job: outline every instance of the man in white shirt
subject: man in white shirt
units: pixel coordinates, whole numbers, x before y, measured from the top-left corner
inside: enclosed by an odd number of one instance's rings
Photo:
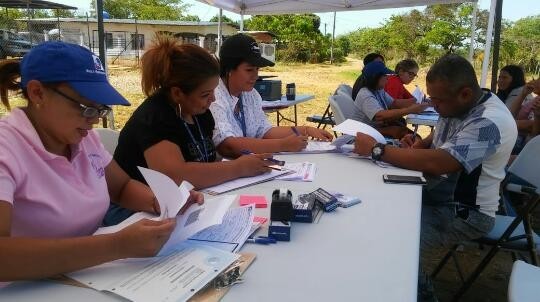
[[[429,250],[449,247],[462,241],[477,239],[487,234],[493,228],[499,201],[499,186],[505,175],[505,168],[517,136],[517,128],[512,116],[502,101],[494,94],[479,87],[474,69],[466,59],[456,55],[447,55],[436,62],[430,69],[426,77],[427,91],[430,96],[435,109],[441,117],[433,133],[424,139],[408,135],[402,141],[402,148],[394,147],[378,144],[369,136],[358,134],[356,139],[355,152],[361,155],[371,155],[374,160],[382,160],[399,167],[424,172],[428,182],[423,191],[423,199],[420,244],[421,263]]]

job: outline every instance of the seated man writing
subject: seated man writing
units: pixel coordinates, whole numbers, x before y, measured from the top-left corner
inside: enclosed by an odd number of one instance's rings
[[[502,101],[495,95],[480,88],[473,68],[467,60],[457,55],[447,55],[438,60],[430,69],[426,79],[427,89],[435,109],[441,116],[434,132],[424,139],[414,138],[411,134],[402,138],[402,148],[393,147],[379,144],[369,136],[359,133],[356,139],[355,152],[361,155],[370,155],[376,160],[382,160],[399,167],[424,172],[429,184],[424,186],[420,242],[421,262],[427,250],[448,247],[461,241],[476,239],[486,234],[493,228],[499,199],[499,186],[505,175],[505,167],[517,137],[517,128],[512,116]]]

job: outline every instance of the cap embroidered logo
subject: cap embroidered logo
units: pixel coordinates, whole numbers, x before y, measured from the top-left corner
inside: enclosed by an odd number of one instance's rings
[[[251,49],[253,53],[260,54],[260,49],[257,43],[255,42],[253,42],[251,46]]]
[[[94,67],[96,71],[103,72],[105,72],[104,68],[99,57],[95,55],[92,55],[94,63]]]

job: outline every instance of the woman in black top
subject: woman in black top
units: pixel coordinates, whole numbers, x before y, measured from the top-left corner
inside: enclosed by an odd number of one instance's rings
[[[162,172],[179,184],[184,180],[189,181],[198,189],[209,187],[237,178],[257,175],[269,171],[268,164],[264,159],[269,155],[247,155],[231,161],[216,162],[216,150],[212,140],[214,120],[208,108],[214,100],[214,88],[218,85],[219,73],[219,63],[205,50],[193,44],[180,45],[175,39],[162,36],[156,38],[155,44],[142,56],[142,89],[148,97],[136,110],[121,131],[114,157],[122,168],[133,178],[145,182],[136,166],[141,166]]]

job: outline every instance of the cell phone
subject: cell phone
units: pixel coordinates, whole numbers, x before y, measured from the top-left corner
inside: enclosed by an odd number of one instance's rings
[[[385,174],[384,176],[383,174],[383,180],[385,183],[402,184],[418,184],[425,185],[427,182],[425,178],[421,176],[414,176],[394,175],[389,175]]]

